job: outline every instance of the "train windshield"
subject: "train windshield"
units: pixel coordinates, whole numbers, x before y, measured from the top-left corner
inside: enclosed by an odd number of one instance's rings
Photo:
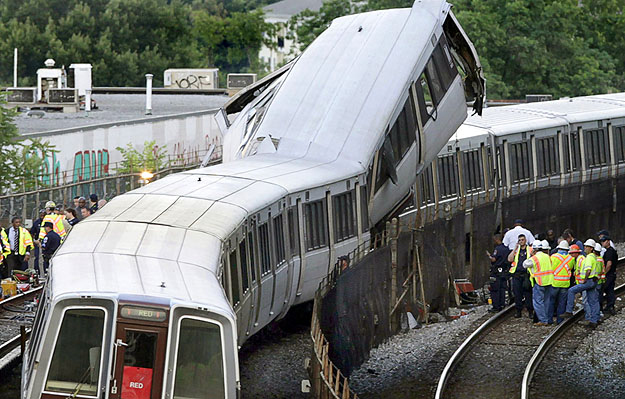
[[[51,362],[45,388],[46,391],[82,395],[97,396],[102,343],[105,317],[105,312],[101,309],[70,309],[65,312]]]
[[[181,319],[179,332],[174,389],[174,399],[225,398],[225,391],[224,370],[221,334],[221,329],[218,324],[186,317]]]

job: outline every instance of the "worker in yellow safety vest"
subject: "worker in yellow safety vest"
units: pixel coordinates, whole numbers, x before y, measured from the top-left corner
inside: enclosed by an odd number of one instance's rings
[[[43,226],[47,222],[51,222],[53,225],[53,229],[61,238],[61,240],[64,240],[67,234],[65,227],[63,222],[64,216],[55,213],[56,204],[52,201],[48,201],[45,206],[46,214],[41,223],[41,226],[38,239],[41,240],[46,236],[46,231]]]
[[[601,252],[602,248],[601,244],[597,242],[594,249],[594,254],[596,257],[596,263],[597,285],[596,289],[599,299],[599,312],[601,312],[601,298],[603,294],[603,287],[606,280],[606,276],[605,263],[601,256]]]
[[[594,251],[596,242],[592,239],[588,239],[584,244],[586,256],[581,263],[578,262],[579,268],[576,272],[576,279],[578,284],[568,290],[566,312],[560,315],[560,317],[571,318],[575,302],[575,295],[578,293],[585,293],[585,299],[584,308],[588,322],[590,327],[595,328],[597,325],[599,317],[599,296],[596,287],[597,287],[598,273],[597,257]]]
[[[6,261],[6,257],[11,253],[10,245],[8,240],[8,236],[4,228],[0,226],[0,277],[3,279],[9,277],[8,266]]]
[[[554,315],[554,308],[556,311],[555,315],[560,315],[566,311],[567,297],[567,292],[571,282],[571,278],[575,269],[575,258],[569,254],[569,245],[566,240],[562,240],[556,248],[557,252],[550,256],[553,273],[553,281],[551,291],[550,307],[548,310],[548,320],[551,325],[552,317],[550,316]],[[564,320],[558,316],[556,322],[558,324]]]
[[[530,273],[534,282],[533,287],[533,304],[535,315],[538,320],[534,325],[543,326],[547,326],[550,319],[547,314],[550,307],[550,292],[553,281],[553,272],[549,252],[550,248],[549,243],[545,240],[535,240],[532,247],[536,252],[532,257],[524,261],[523,265]]]
[[[8,228],[7,233],[10,249],[10,254],[5,258],[10,276],[14,270],[25,270],[27,267],[28,261],[30,257],[30,253],[34,248],[33,241],[29,231],[21,225],[22,221],[21,217],[16,216],[11,219],[11,226]]]
[[[508,262],[512,264],[508,272],[511,276],[512,289],[514,297],[516,313],[515,316],[517,318],[521,317],[522,310],[524,307],[527,309],[529,318],[533,320],[532,287],[528,271],[522,265],[525,260],[532,255],[530,253],[530,248],[527,244],[527,239],[524,234],[519,234],[517,243],[514,249],[508,256]]]

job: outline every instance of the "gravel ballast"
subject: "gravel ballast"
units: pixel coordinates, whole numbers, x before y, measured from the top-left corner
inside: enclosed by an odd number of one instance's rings
[[[350,378],[350,387],[358,394],[359,398],[376,398],[385,397],[400,398],[431,397],[435,391],[438,378],[450,356],[464,339],[488,317],[487,312],[488,306],[484,305],[467,310],[468,314],[452,321],[431,324],[395,336],[379,347],[371,351],[370,358],[358,369],[353,372]]]

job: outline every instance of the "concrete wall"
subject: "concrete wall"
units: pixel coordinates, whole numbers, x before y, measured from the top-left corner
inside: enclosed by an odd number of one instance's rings
[[[583,241],[590,237],[596,239],[595,233],[603,228],[609,230],[614,241],[625,241],[625,207],[621,202],[625,195],[625,176],[581,184],[558,187],[545,188],[504,199],[501,206],[504,227],[512,227],[513,221],[518,218],[525,219],[525,225],[534,234],[543,233],[552,228],[558,237],[565,228],[572,228],[577,238]],[[484,252],[493,250],[492,235],[497,228],[497,210],[493,202],[452,216],[446,219],[438,219],[426,224],[418,235],[417,240],[422,250],[422,258],[425,269],[424,277],[427,300],[433,311],[441,310],[450,305],[451,282],[455,278],[468,278],[476,288],[482,287],[488,280],[490,263]]]
[[[175,159],[188,160],[193,157],[202,158],[211,144],[221,146],[222,136],[213,116],[216,111],[210,110],[133,121],[113,123],[22,135],[27,139],[36,138],[52,143],[58,152],[46,155],[45,159],[48,178],[43,182],[53,185],[76,182],[104,176],[114,172],[115,164],[123,159],[118,147],[124,147],[131,142],[137,150],[142,151],[144,142],[154,140],[158,146],[166,146],[167,153]],[[219,152],[215,151],[214,157],[219,156]]]

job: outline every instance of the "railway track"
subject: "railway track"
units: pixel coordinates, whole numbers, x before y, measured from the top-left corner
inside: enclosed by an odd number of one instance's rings
[[[588,333],[588,329],[580,326],[575,322],[583,316],[583,310],[576,312],[574,316],[555,327],[537,327],[523,314],[523,318],[513,318],[515,306],[511,305],[487,320],[464,341],[449,359],[439,379],[435,396],[436,399],[489,397],[490,398],[511,398],[520,396],[524,399],[529,398],[532,378],[550,350],[570,330],[575,327],[578,331],[578,337],[573,339],[579,341],[579,335],[584,336]],[[617,296],[625,294],[625,283],[617,288]],[[625,265],[625,258],[619,258],[619,266]],[[570,392],[563,392],[563,398],[570,396]],[[555,391],[545,397],[554,398]],[[560,362],[560,368],[565,366]]]
[[[562,360],[573,355],[579,344],[588,333],[588,329],[578,323],[584,316],[583,308],[575,311],[573,316],[562,323],[549,334],[534,353],[524,372],[521,394],[521,399],[538,398],[570,398],[570,382],[565,378],[558,379],[545,377],[554,375],[551,373],[538,373],[540,369],[548,370],[557,367],[564,372],[565,368]],[[615,290],[615,296],[620,297],[625,295],[625,283],[621,283]],[[532,386],[545,382],[549,379],[548,391],[540,391]],[[625,256],[618,260],[618,266],[622,267],[625,263]],[[624,309],[625,305],[619,305],[617,300],[616,310]],[[619,276],[621,281],[625,279],[622,271]]]
[[[22,347],[22,351],[26,340],[30,332],[26,327],[22,320],[21,327],[21,332],[8,339],[0,341],[0,371],[3,371],[3,368],[8,366],[18,357],[22,355],[20,350],[16,355],[16,349]],[[42,290],[43,286],[36,288],[28,291],[0,301],[0,317],[7,323],[11,323],[15,324],[14,329],[16,329],[19,323],[10,319],[6,320],[4,315],[11,314],[18,314],[24,310],[20,308],[26,301],[30,301],[36,298]]]

